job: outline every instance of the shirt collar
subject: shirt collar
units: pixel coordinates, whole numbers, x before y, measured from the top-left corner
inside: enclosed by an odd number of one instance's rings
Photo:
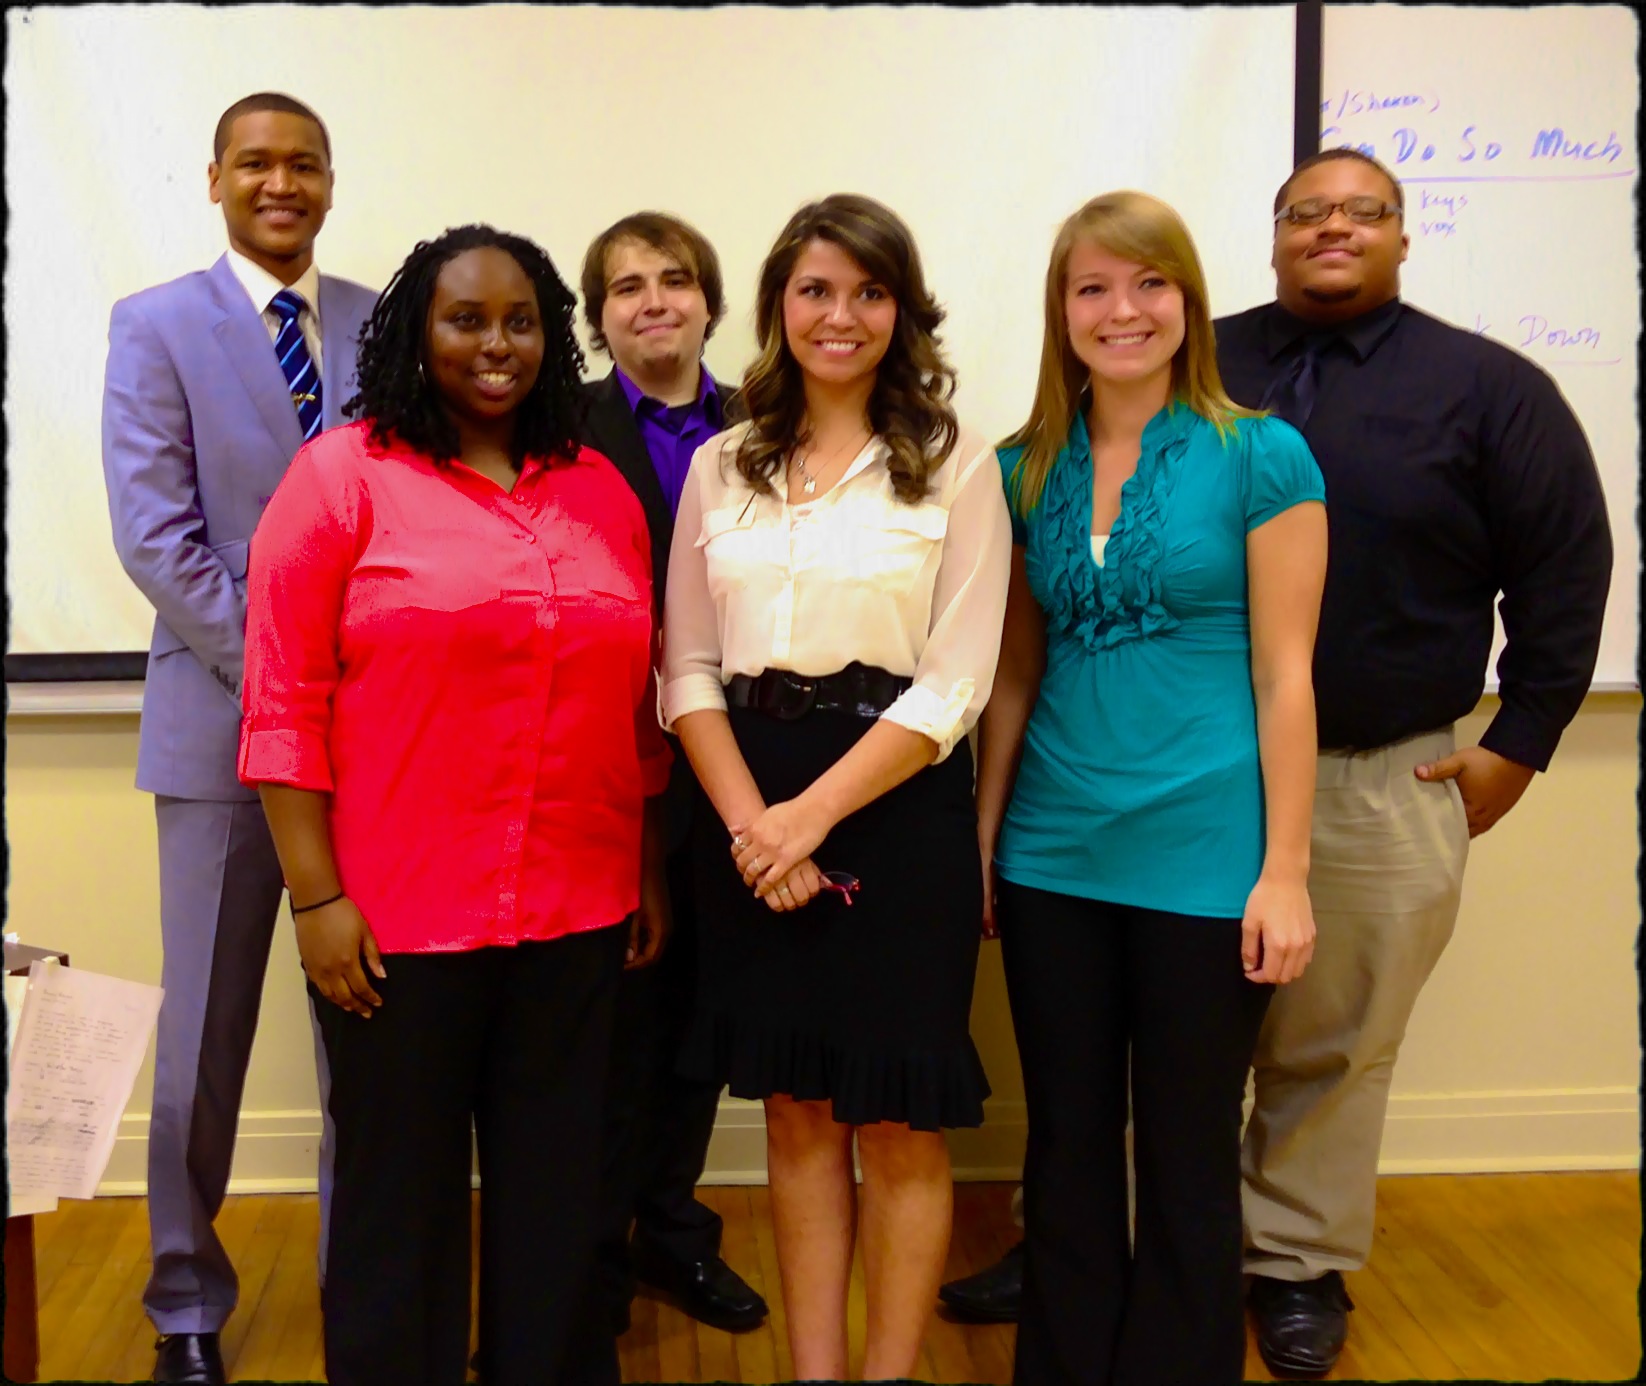
[[[1158,448],[1186,435],[1194,427],[1200,416],[1182,399],[1175,397],[1145,425],[1140,441],[1142,448]]]
[[[1265,326],[1265,345],[1269,359],[1274,360],[1301,339],[1312,337],[1322,342],[1341,341],[1351,349],[1359,360],[1364,361],[1391,332],[1401,316],[1403,306],[1398,297],[1348,321],[1328,327],[1306,322],[1292,314],[1277,302],[1272,304]]]
[[[1078,399],[1074,417],[1070,427],[1066,443],[1068,460],[1073,463],[1080,463],[1090,455],[1090,442],[1089,431],[1086,419],[1087,411],[1090,407],[1089,388],[1082,391]]]
[[[715,383],[709,371],[700,363],[700,388],[691,408],[701,409],[710,422],[719,425],[720,401]],[[654,397],[647,395],[635,381],[619,366],[614,366],[614,370],[632,413],[639,417],[642,404],[649,401],[656,410],[670,408]]]
[[[868,439],[832,489],[831,492],[843,486],[873,464],[890,456],[891,451],[889,443],[881,436],[877,434]]]
[[[1181,398],[1174,398],[1145,424],[1140,440],[1143,449],[1158,448],[1188,432],[1200,417]],[[1068,434],[1066,445],[1069,461],[1078,463],[1090,456],[1090,437],[1086,417],[1090,404],[1090,391],[1083,391]]]
[[[320,278],[317,265],[313,260],[300,278],[289,286],[285,285],[265,269],[231,247],[226,253],[230,267],[260,314],[267,312],[276,294],[288,287],[303,298],[317,324],[319,320],[319,292]]]

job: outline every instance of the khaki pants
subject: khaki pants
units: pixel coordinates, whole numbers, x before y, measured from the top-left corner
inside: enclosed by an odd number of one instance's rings
[[[1376,1173],[1392,1070],[1413,1006],[1454,928],[1469,840],[1462,800],[1454,781],[1426,784],[1413,775],[1416,765],[1448,756],[1456,746],[1452,727],[1363,753],[1322,753],[1318,761],[1309,886],[1318,935],[1313,959],[1301,979],[1276,989],[1254,1056],[1255,1102],[1244,1137],[1242,1160],[1247,1271],[1292,1282],[1364,1267],[1373,1241]]]

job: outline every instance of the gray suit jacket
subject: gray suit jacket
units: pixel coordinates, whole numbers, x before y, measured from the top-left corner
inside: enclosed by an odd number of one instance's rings
[[[102,416],[102,455],[116,550],[125,569],[157,611],[147,668],[136,783],[140,789],[174,797],[213,800],[256,799],[236,778],[248,546],[263,510],[302,442],[300,425],[264,323],[224,256],[211,267],[124,298],[112,308]],[[355,391],[358,341],[378,296],[361,285],[321,275],[323,427],[343,423],[342,406]]]

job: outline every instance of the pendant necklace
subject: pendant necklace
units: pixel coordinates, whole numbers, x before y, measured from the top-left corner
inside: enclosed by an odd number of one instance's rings
[[[802,485],[802,490],[805,495],[810,496],[815,495],[817,487],[817,481],[808,468],[806,456],[797,454],[795,460],[803,478]],[[853,435],[852,443],[856,443],[859,435]],[[864,434],[871,434],[872,430],[864,430]]]

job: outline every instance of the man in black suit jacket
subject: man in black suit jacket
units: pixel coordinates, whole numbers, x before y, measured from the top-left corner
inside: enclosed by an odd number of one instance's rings
[[[756,1327],[767,1315],[767,1303],[719,1257],[722,1219],[695,1197],[716,1115],[720,1089],[678,1077],[672,1063],[696,994],[696,932],[689,841],[695,784],[685,755],[675,742],[675,762],[666,801],[673,933],[656,965],[625,972],[615,1033],[608,1110],[603,1242],[598,1267],[600,1297],[610,1304],[615,1332],[625,1331],[636,1278],[671,1293],[695,1319],[733,1331]],[[675,513],[693,451],[722,428],[729,394],[701,365],[701,350],[725,311],[718,259],[711,245],[693,227],[663,213],[644,212],[625,217],[594,238],[585,257],[580,284],[593,346],[614,358],[613,371],[589,387],[585,442],[618,466],[644,507],[651,535],[655,591],[661,613]]]

